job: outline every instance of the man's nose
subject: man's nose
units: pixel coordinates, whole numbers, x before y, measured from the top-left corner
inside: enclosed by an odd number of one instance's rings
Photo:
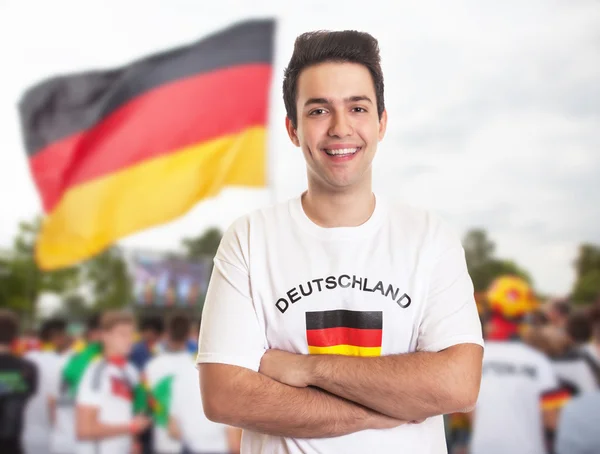
[[[350,120],[343,114],[336,114],[332,116],[332,122],[330,128],[328,132],[330,137],[336,137],[340,138],[350,136],[354,133]]]

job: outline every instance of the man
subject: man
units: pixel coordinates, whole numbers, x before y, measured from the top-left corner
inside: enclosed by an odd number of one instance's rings
[[[36,365],[38,371],[39,385],[36,392],[29,401],[25,412],[23,438],[24,451],[29,454],[42,454],[50,452],[50,435],[54,416],[51,405],[51,400],[55,393],[54,385],[55,377],[59,372],[61,363],[59,355],[69,348],[69,338],[67,334],[67,324],[65,320],[56,318],[47,320],[41,325],[39,337],[41,341],[42,349],[37,351],[32,351],[25,354],[25,358],[29,360]]]
[[[77,454],[129,454],[133,446],[133,437],[144,431],[150,425],[150,420],[142,415],[134,415],[134,400],[139,380],[135,367],[126,361],[132,347],[135,324],[133,316],[129,313],[114,311],[108,311],[101,317],[102,343],[103,350],[102,357],[93,362],[86,370],[79,386],[76,399],[76,414]]]
[[[177,376],[186,369],[192,369],[193,362],[190,354],[185,347],[190,327],[188,319],[182,315],[175,315],[167,322],[167,341],[165,351],[157,355],[148,362],[144,371],[144,381],[149,391],[151,396],[155,426],[153,430],[153,446],[155,454],[180,454],[182,447],[180,441],[169,436],[168,429],[169,407],[171,400],[173,383]]]
[[[50,399],[50,413],[55,415],[53,419],[54,423],[51,431],[50,444],[50,453],[55,454],[74,454],[76,449],[75,424],[75,399],[80,382],[89,364],[101,354],[101,341],[100,318],[98,314],[93,314],[87,321],[86,326],[85,339],[76,343],[71,348],[59,355],[59,365],[50,387],[54,390]]]
[[[597,422],[600,418],[600,365],[595,370],[597,374],[598,386],[595,390],[580,395],[567,404],[561,412],[556,441],[556,454],[588,454],[598,452],[600,448],[600,433]],[[590,344],[600,352],[600,299],[590,313],[596,345]]]
[[[520,278],[505,275],[494,281],[487,292],[491,315],[486,324],[486,348],[483,364],[483,375],[479,400],[472,416],[473,430],[470,453],[475,454],[546,454],[548,446],[544,430],[551,432],[555,430],[558,410],[570,396],[561,390],[551,362],[545,355],[522,342],[521,337],[527,327],[523,322],[536,305],[536,300],[528,284]]]
[[[28,360],[19,358],[11,353],[11,346],[18,335],[18,317],[13,313],[6,310],[0,310],[0,444],[1,452],[16,454],[22,454],[21,437],[25,407],[28,400],[36,391],[38,384],[38,373],[35,365]]]
[[[590,392],[600,388],[600,367],[595,362],[587,347],[592,337],[592,325],[588,311],[584,310],[572,312],[565,328],[569,341],[569,345],[567,351],[553,360],[554,369],[559,379],[564,386],[569,388],[574,396],[584,393]]]
[[[142,320],[140,327],[141,340],[133,346],[129,359],[137,368],[141,372],[143,370],[147,363],[157,352],[164,330],[164,323],[162,318],[153,316]]]
[[[240,454],[241,433],[239,429],[212,422],[205,417],[203,410],[202,400],[198,391],[198,377],[193,368],[187,367],[177,377],[173,384],[173,390],[171,399],[169,425],[169,433],[171,437],[181,440],[187,454]]]
[[[287,131],[292,142],[301,149],[307,164],[308,190],[294,200],[250,214],[234,223],[225,234],[218,251],[202,318],[198,358],[204,410],[210,420],[245,429],[242,439],[242,452],[375,452],[446,453],[442,414],[470,409],[476,403],[481,375],[482,335],[471,282],[459,238],[444,223],[428,213],[403,205],[391,205],[372,193],[372,161],[387,124],[378,42],[365,32],[310,32],[298,38],[283,81]]]

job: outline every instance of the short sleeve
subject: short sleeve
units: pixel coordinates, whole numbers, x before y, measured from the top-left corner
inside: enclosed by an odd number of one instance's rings
[[[440,227],[432,246],[428,289],[419,328],[417,350],[437,352],[455,345],[465,343],[473,343],[483,346],[482,329],[474,297],[474,288],[467,269],[464,250],[457,236],[445,228]]]
[[[231,227],[224,236],[214,261],[214,266],[203,310],[196,363],[222,363],[247,368],[255,371],[259,371],[260,361],[266,349],[266,342],[264,331],[261,327],[253,304],[248,267],[244,258],[244,251],[247,247],[247,233]]]
[[[539,373],[539,378],[540,392],[542,394],[554,391],[559,387],[559,382],[556,374],[552,364],[550,360],[543,356],[541,358],[541,363],[538,369]]]
[[[572,395],[571,390],[561,384],[550,360],[546,356],[541,356],[541,362],[538,368],[539,378],[539,387],[541,406],[543,410],[556,410],[561,408],[571,399]]]
[[[82,405],[96,407],[100,406],[101,400],[101,388],[100,383],[96,383],[95,377],[99,371],[98,370],[99,364],[88,366],[78,387],[76,398],[76,405]]]

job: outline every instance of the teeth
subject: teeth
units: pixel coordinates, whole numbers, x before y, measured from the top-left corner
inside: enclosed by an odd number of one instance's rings
[[[344,155],[353,154],[357,152],[359,148],[347,148],[343,149],[335,149],[337,150],[324,149],[327,154],[332,156],[337,155]]]

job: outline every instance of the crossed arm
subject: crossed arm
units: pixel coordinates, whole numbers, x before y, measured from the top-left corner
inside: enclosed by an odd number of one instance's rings
[[[483,349],[476,344],[461,344],[436,353],[422,352],[373,358],[363,358],[328,355],[300,355],[274,350],[267,351],[263,357],[259,373],[238,367],[215,364],[200,365],[202,394],[207,417],[212,420],[268,434],[300,438],[307,437],[313,438],[337,436],[372,428],[387,428],[441,414],[469,410],[474,407],[479,390]]]

